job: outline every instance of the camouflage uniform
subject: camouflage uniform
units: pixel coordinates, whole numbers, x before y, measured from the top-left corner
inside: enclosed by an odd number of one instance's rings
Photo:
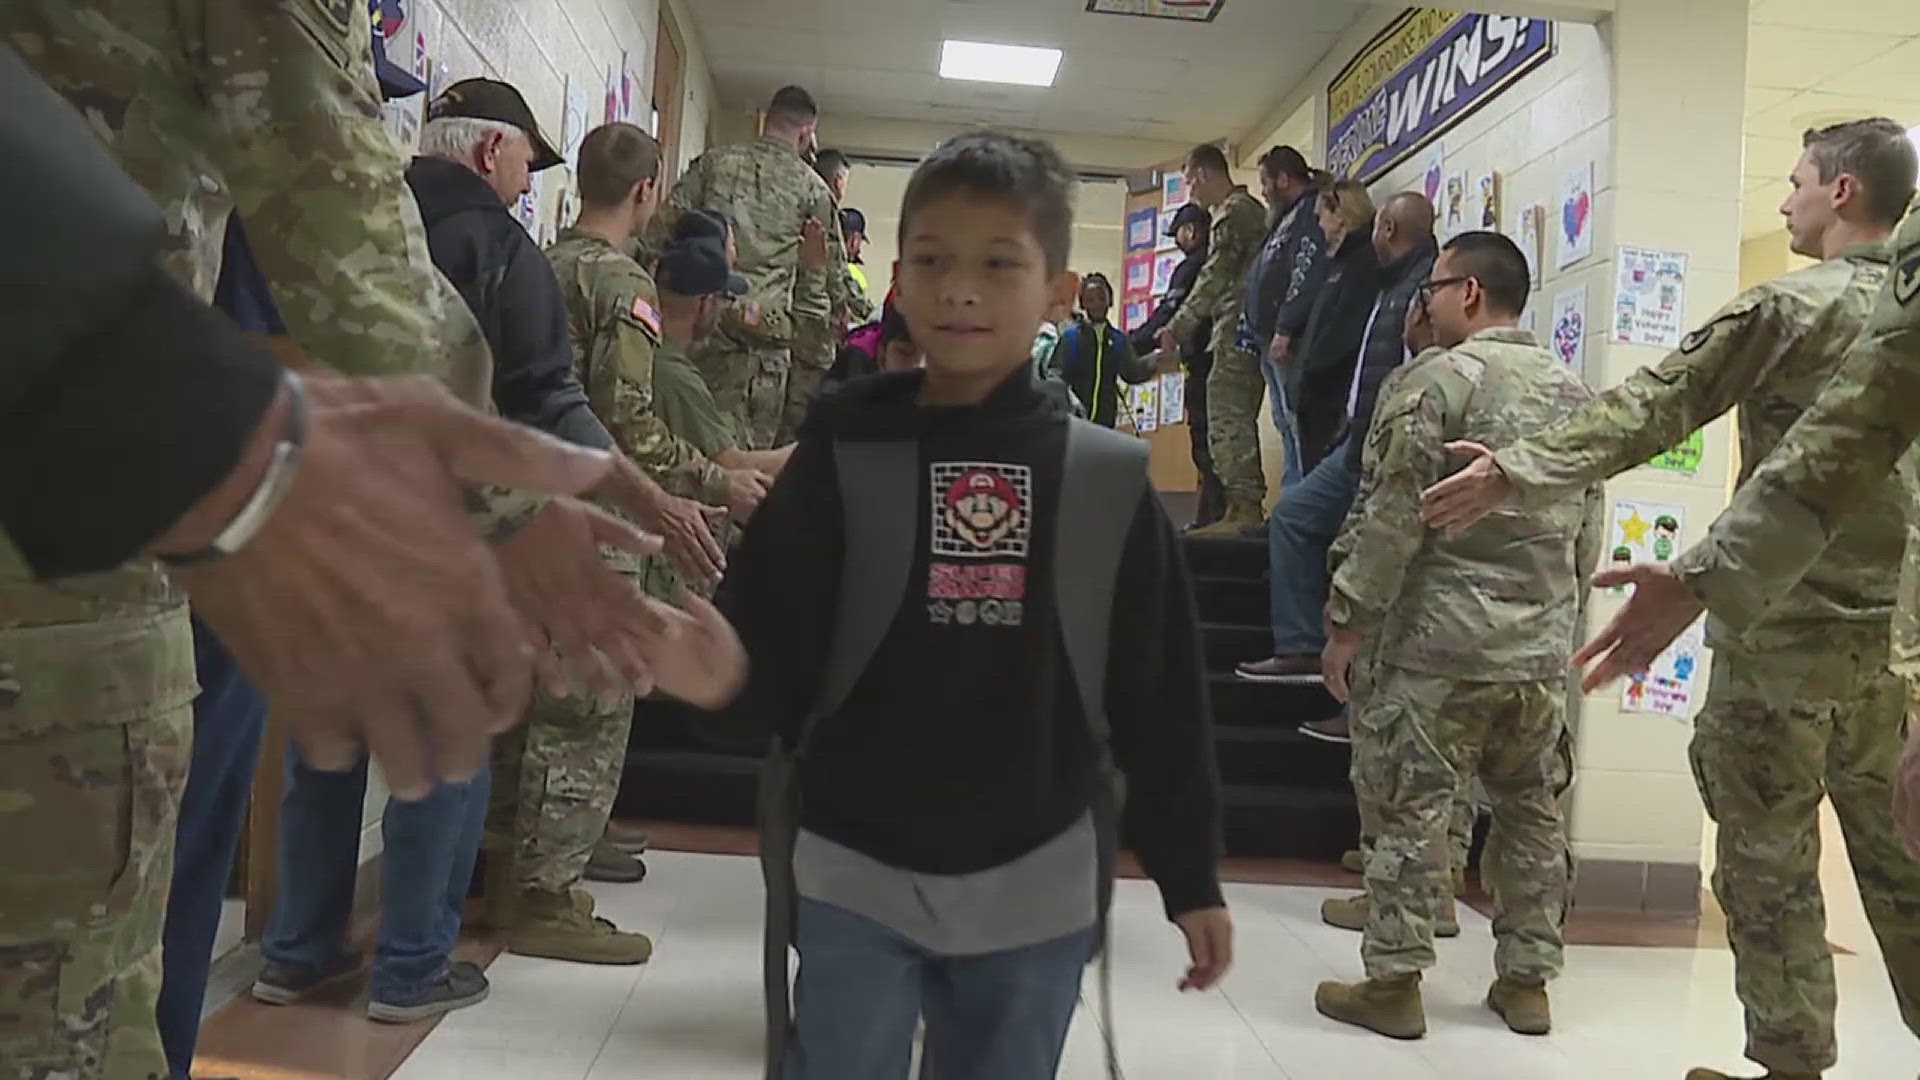
[[[835,361],[837,340],[834,330],[835,321],[865,320],[871,316],[874,307],[851,275],[851,265],[843,257],[836,263],[830,258],[829,266],[821,270],[800,269],[796,285],[793,307],[795,331],[791,373],[784,412],[774,445],[783,445],[793,442],[809,405]],[[823,225],[827,232],[830,251],[845,249],[837,209]]]
[[[1835,1063],[1834,980],[1818,872],[1818,806],[1824,794],[1834,801],[1871,919],[1882,939],[1920,943],[1920,864],[1906,857],[1889,817],[1890,781],[1903,737],[1906,700],[1887,665],[1888,629],[1903,541],[1901,489],[1887,476],[1846,520],[1805,579],[1743,634],[1711,619],[1712,674],[1691,747],[1692,764],[1707,810],[1718,826],[1713,890],[1726,915],[1739,995],[1747,1014],[1749,1057],[1779,1071],[1818,1072]],[[1496,458],[1523,502],[1631,469],[1738,404],[1743,466],[1751,472],[1817,396],[1863,328],[1887,276],[1887,247],[1872,243],[1757,287],[1732,301],[1658,365],[1637,372],[1571,420],[1502,450]],[[1912,1001],[1920,992],[1920,949],[1886,951],[1890,972]]]
[[[1353,783],[1374,833],[1364,867],[1370,911],[1361,950],[1370,979],[1416,974],[1433,964],[1433,917],[1451,890],[1449,827],[1458,794],[1471,776],[1483,781],[1494,819],[1481,876],[1496,901],[1496,967],[1507,980],[1537,985],[1559,973],[1563,950],[1561,929],[1570,891],[1568,843],[1560,797],[1568,781],[1565,731],[1566,669],[1598,530],[1599,487],[1487,522],[1457,537],[1429,533],[1420,522],[1420,492],[1447,472],[1446,442],[1465,438],[1497,446],[1568,414],[1591,397],[1589,389],[1524,331],[1494,328],[1451,350],[1431,350],[1389,376],[1365,444],[1359,496],[1333,551],[1329,619],[1361,636],[1373,655],[1353,720]]]
[[[1265,389],[1261,357],[1235,347],[1236,332],[1241,321],[1245,276],[1267,233],[1267,211],[1243,186],[1236,186],[1214,214],[1207,259],[1191,292],[1168,327],[1177,340],[1186,340],[1210,319],[1213,329],[1209,347],[1216,361],[1207,382],[1209,440],[1216,470],[1229,496],[1256,507],[1266,499],[1257,432],[1259,406]]]
[[[1911,687],[1920,670],[1920,519],[1911,500],[1920,490],[1910,461],[1897,482],[1888,476],[1920,430],[1920,215],[1909,215],[1892,242],[1891,269],[1863,329],[1817,397],[1751,474],[1703,541],[1673,561],[1674,571],[1712,610],[1723,635],[1760,634],[1816,611],[1832,626],[1884,610],[1886,570],[1850,578],[1844,571],[1864,566],[1871,523],[1889,507],[1889,486],[1903,481],[1908,495],[1905,552],[1893,602],[1890,671],[1909,680],[1909,724],[1920,701]],[[1862,634],[1837,649],[1826,647],[1760,688],[1727,685],[1744,703],[1727,723],[1752,729],[1726,741],[1728,757],[1760,756],[1764,729],[1799,749],[1798,759],[1770,753],[1745,786],[1711,792],[1775,829],[1785,853],[1768,864],[1780,882],[1796,879],[1815,848],[1774,824],[1809,813],[1824,782],[1840,816],[1864,905],[1881,947],[1906,1024],[1920,1034],[1920,892],[1888,829],[1889,791],[1900,728],[1886,719],[1886,691],[1876,660],[1878,645]],[[1832,1061],[1830,960],[1764,936],[1759,941],[1796,958],[1741,985],[1750,1023],[1749,1055],[1776,1068],[1818,1070]],[[1760,895],[1755,918],[1805,920],[1808,905],[1818,920],[1818,886]],[[1814,1023],[1767,1000],[1759,1017],[1748,992],[1772,993],[1784,988],[1813,996]]]
[[[741,436],[729,418],[720,412],[709,389],[682,348],[670,340],[663,340],[655,354],[654,377],[655,411],[675,435],[686,440],[709,458],[741,447]]]
[[[846,262],[832,196],[824,181],[801,161],[791,144],[763,136],[747,143],[714,148],[696,160],[679,182],[647,232],[648,243],[656,248],[670,234],[681,212],[694,208],[720,213],[732,223],[739,256],[736,269],[749,283],[748,303],[733,304],[715,334],[698,344],[691,354],[722,410],[748,435],[748,449],[773,448],[787,407],[792,350],[819,339],[821,326],[802,327],[808,313],[795,310],[796,300],[807,301],[800,288],[799,250],[804,223],[810,218],[828,227],[830,267]],[[818,304],[818,283],[805,290],[817,308],[831,314],[831,300]]]
[[[227,213],[237,206],[290,333],[310,355],[348,372],[383,374],[428,370],[476,406],[488,402],[492,364],[477,324],[429,258],[414,202],[401,177],[405,160],[380,121],[365,5],[345,0],[294,0],[272,5],[203,0],[156,4],[140,0],[13,0],[0,6],[0,38],[81,111],[121,164],[161,207],[169,226],[168,268],[203,298],[212,296]],[[0,659],[18,689],[0,689],[0,820],[9,837],[0,882],[0,1061],[31,1076],[158,1078],[168,1071],[154,1025],[162,912],[170,878],[175,815],[188,761],[194,676],[191,636],[183,597],[149,562],[52,585],[33,584],[12,545],[0,544]],[[487,528],[510,528],[538,504],[504,492],[475,502]]]

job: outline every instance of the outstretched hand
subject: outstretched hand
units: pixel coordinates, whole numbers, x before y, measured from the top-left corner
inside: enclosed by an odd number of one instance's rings
[[[1633,594],[1603,630],[1573,656],[1573,665],[1586,671],[1582,680],[1582,692],[1590,692],[1623,676],[1645,672],[1662,651],[1671,645],[1706,608],[1686,587],[1667,564],[1643,563],[1597,573],[1593,580],[1594,587],[1634,586]]]

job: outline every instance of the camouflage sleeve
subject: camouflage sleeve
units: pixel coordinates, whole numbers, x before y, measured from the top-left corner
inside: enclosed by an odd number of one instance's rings
[[[1365,637],[1372,635],[1398,596],[1406,569],[1423,545],[1427,531],[1421,520],[1421,492],[1444,474],[1447,411],[1442,393],[1432,379],[1422,374],[1405,381],[1396,397],[1384,404],[1369,431],[1363,453],[1363,474],[1371,479],[1344,528],[1339,542],[1344,554],[1329,590],[1329,614],[1333,621]]]
[[[619,448],[642,469],[666,485],[692,491],[705,501],[725,501],[728,479],[725,471],[672,431],[654,410],[653,354],[658,342],[657,318],[639,297],[616,319],[605,356],[589,367],[589,394],[592,404]]]
[[[1711,610],[1737,631],[1750,627],[1800,579],[1825,548],[1848,513],[1866,502],[1920,433],[1920,214],[1910,214],[1893,242],[1893,268],[1866,327],[1818,398],[1741,488],[1703,540],[1674,561],[1674,569]]]
[[[1356,493],[1341,527],[1329,549],[1327,570],[1330,577],[1334,576],[1352,553],[1353,543],[1359,534],[1351,527],[1363,512],[1371,491],[1378,481],[1378,471],[1366,468],[1366,445],[1362,446],[1362,474],[1356,486]],[[1410,368],[1404,365],[1390,372],[1382,382],[1378,396],[1380,401],[1390,401],[1396,397],[1399,385]]]
[[[417,205],[402,176],[406,160],[381,121],[364,11],[319,0],[289,0],[280,4],[235,6],[204,27],[207,62],[197,67],[213,122],[223,136],[207,143],[228,181],[257,264],[269,283],[289,333],[314,360],[355,375],[430,374],[468,404],[491,412],[491,357],[478,324],[459,295],[431,261]],[[539,497],[484,487],[472,499],[483,532],[497,536],[515,527],[545,503]]]
[[[659,206],[642,235],[642,246],[657,252],[672,235],[680,217],[689,210],[701,208],[705,194],[704,157],[694,161]]]
[[[1253,246],[1260,241],[1236,224],[1233,213],[1221,212],[1213,225],[1208,256],[1191,291],[1168,326],[1175,338],[1184,341],[1200,327],[1211,322],[1222,301],[1241,288],[1243,273]]]
[[[1645,463],[1734,406],[1763,380],[1804,337],[1763,286],[1732,301],[1658,364],[1640,369],[1566,419],[1497,452],[1494,459],[1524,503],[1551,499]]]
[[[872,320],[875,313],[875,307],[872,301],[853,274],[851,263],[842,266],[843,285],[846,298],[845,313],[850,325],[860,325]]]
[[[1585,493],[1582,522],[1575,546],[1575,569],[1577,580],[1577,593],[1583,604],[1590,591],[1591,579],[1596,571],[1606,536],[1605,527],[1606,493],[1605,484],[1596,482],[1588,486]]]

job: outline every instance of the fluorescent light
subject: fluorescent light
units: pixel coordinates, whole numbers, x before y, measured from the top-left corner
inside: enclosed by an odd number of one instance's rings
[[[1909,139],[1915,145],[1916,150],[1920,150],[1920,125],[1916,125],[1908,130],[1907,134]]]
[[[1063,54],[1060,49],[948,40],[943,43],[940,74],[942,78],[1045,87],[1053,85]]]

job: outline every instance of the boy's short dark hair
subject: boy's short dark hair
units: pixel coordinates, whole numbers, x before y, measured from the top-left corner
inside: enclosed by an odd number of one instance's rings
[[[1889,118],[1877,117],[1806,130],[1802,143],[1816,169],[1822,184],[1831,184],[1840,173],[1852,175],[1863,188],[1865,205],[1875,224],[1893,225],[1901,219],[1914,195],[1916,180],[1916,148],[1903,126]]]
[[[824,180],[828,180],[838,172],[851,169],[851,161],[845,153],[837,149],[822,149],[817,152],[813,165],[816,172]]]
[[[1081,283],[1082,290],[1091,285],[1097,285],[1105,289],[1110,298],[1113,294],[1113,288],[1110,281],[1102,272],[1092,271],[1083,276]]]
[[[797,124],[805,124],[818,119],[818,108],[814,98],[807,90],[794,84],[779,89],[774,95],[767,110],[767,118]]]
[[[1055,148],[1047,142],[988,129],[953,137],[940,144],[915,170],[902,200],[899,240],[904,248],[914,214],[933,199],[953,192],[1006,201],[1025,213],[1044,254],[1049,275],[1065,271],[1070,254],[1073,223],[1072,189],[1076,177]]]
[[[652,135],[632,124],[615,121],[593,129],[581,141],[578,156],[578,180],[581,199],[586,205],[609,206],[624,201],[637,183],[658,179],[661,160],[661,148]]]
[[[911,332],[904,318],[895,305],[889,304],[883,308],[879,326],[878,346],[882,347],[896,341],[911,341]]]
[[[1472,231],[1460,234],[1446,244],[1443,250],[1453,255],[1453,265],[1457,273],[1477,279],[1492,306],[1504,314],[1518,315],[1524,309],[1531,290],[1531,280],[1525,257],[1515,243],[1503,234],[1489,231]]]
[[[1185,167],[1190,168],[1199,168],[1223,174],[1231,173],[1225,153],[1218,144],[1208,143],[1195,146],[1185,158]]]

